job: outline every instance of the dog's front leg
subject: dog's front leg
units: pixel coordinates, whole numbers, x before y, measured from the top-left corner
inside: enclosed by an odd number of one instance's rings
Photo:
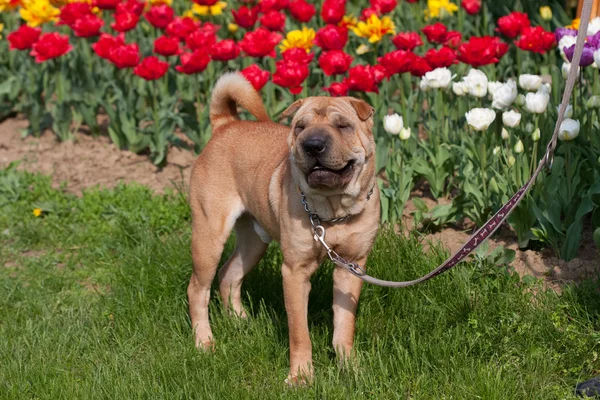
[[[333,307],[334,317],[333,346],[339,361],[344,362],[348,360],[352,355],[352,349],[354,340],[355,322],[356,312],[363,281],[352,275],[347,271],[340,268],[336,267],[333,274],[334,289],[333,290]],[[365,265],[366,257],[358,261],[359,265]]]
[[[315,261],[314,263],[290,265],[284,261],[282,268],[284,295],[285,306],[288,318],[290,354],[290,372],[286,381],[288,384],[293,385],[300,383],[307,383],[312,377],[313,370],[312,365],[312,350],[308,327],[307,314],[309,293],[311,288],[310,277],[319,265]]]

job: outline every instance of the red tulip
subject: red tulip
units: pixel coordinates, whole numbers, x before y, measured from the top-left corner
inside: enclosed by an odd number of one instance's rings
[[[341,82],[336,82],[332,83],[329,87],[324,87],[323,90],[329,92],[330,96],[337,97],[343,96],[347,96],[349,91],[349,89],[348,85],[345,80]]]
[[[349,76],[346,81],[348,86],[349,90],[365,92],[373,92],[378,93],[378,88],[376,83],[374,71],[372,70],[371,66],[367,65],[358,65],[349,69]]]
[[[322,5],[321,16],[324,21],[329,24],[336,24],[341,21],[345,13],[346,0],[325,0]]]
[[[92,4],[94,4],[92,5],[101,9],[115,9],[117,6],[121,1],[122,0],[94,0]]]
[[[415,48],[419,46],[423,45],[421,37],[417,32],[401,32],[392,39],[392,40],[396,48],[400,50],[407,50],[411,51]]]
[[[212,59],[219,61],[226,61],[234,59],[238,57],[240,53],[240,49],[234,40],[230,39],[226,39],[219,42],[213,45],[210,50],[210,55]]]
[[[458,60],[474,67],[491,64],[499,62],[500,58],[505,54],[508,49],[508,45],[500,41],[498,37],[483,36],[485,37],[471,37],[468,42],[461,44],[458,50]]]
[[[306,23],[312,19],[316,12],[315,6],[306,2],[305,0],[295,0],[289,3],[289,8],[290,12],[293,17],[300,22]]]
[[[172,38],[165,36],[161,36],[154,41],[154,52],[158,54],[162,55],[166,57],[175,55],[180,54],[179,39],[177,38]]]
[[[360,20],[364,21],[368,20],[371,15],[375,15],[379,17],[380,16],[380,12],[377,11],[379,10],[372,8],[365,8],[367,9],[363,9],[361,12]]]
[[[270,74],[268,71],[263,70],[255,64],[252,65],[242,70],[241,73],[253,86],[258,92],[267,82],[269,80]]]
[[[261,0],[259,4],[261,12],[266,13],[273,10],[275,11],[279,11],[289,7],[289,0]]]
[[[285,61],[301,64],[308,64],[314,59],[314,54],[310,53],[306,53],[305,49],[297,48],[292,48],[282,52],[282,56]]]
[[[461,5],[469,15],[476,15],[480,10],[482,6],[482,1],[480,0],[462,0]]]
[[[444,45],[454,49],[456,49],[460,46],[462,39],[462,35],[460,32],[456,31],[448,31],[445,36],[444,41]]]
[[[246,29],[251,29],[257,21],[259,9],[258,7],[249,8],[245,6],[241,6],[238,10],[232,10],[232,14],[234,18],[236,24]]]
[[[439,22],[432,25],[425,26],[422,30],[426,36],[428,41],[435,44],[441,44],[444,42],[447,31],[447,27],[443,24]]]
[[[192,0],[199,5],[204,6],[212,6],[216,4],[219,0]]]
[[[384,78],[388,77],[386,68],[384,66],[380,65],[376,65],[371,67],[371,71],[372,71],[375,83],[377,86]]]
[[[75,21],[71,26],[76,37],[89,37],[96,36],[100,34],[99,29],[104,25],[104,21],[96,15],[92,14],[86,14],[80,18]]]
[[[145,17],[153,26],[157,28],[162,29],[166,28],[169,23],[173,20],[174,10],[169,6],[165,4],[162,4],[158,6],[152,6],[149,11],[145,13]]]
[[[421,77],[426,73],[433,70],[433,69],[428,63],[425,58],[414,55],[413,61],[410,67],[410,73],[414,76]]]
[[[521,36],[515,43],[520,49],[542,54],[552,49],[555,45],[555,35],[551,32],[545,31],[543,27],[539,26],[534,27],[527,27],[522,30]]]
[[[24,50],[31,49],[33,45],[38,39],[41,33],[41,28],[33,28],[26,25],[21,25],[18,29],[7,35],[7,39],[9,42],[9,50]]]
[[[187,45],[191,50],[195,50],[199,48],[209,48],[216,43],[217,39],[215,32],[211,29],[207,29],[203,27],[189,34],[185,40]]]
[[[415,54],[409,51],[401,50],[396,50],[386,54],[382,57],[378,58],[379,64],[385,68],[387,76],[391,76],[395,74],[407,72],[411,71],[411,65],[415,57]]]
[[[122,2],[117,5],[116,9],[116,13],[120,13],[127,12],[133,13],[139,16],[141,16],[143,12],[146,3],[135,0],[127,0],[126,2]]]
[[[276,62],[276,71],[273,76],[273,82],[280,86],[288,88],[292,94],[299,94],[302,90],[302,84],[309,74],[309,70],[307,64],[300,64],[290,61],[283,60]]]
[[[275,57],[275,46],[279,43],[282,38],[280,34],[272,32],[262,27],[251,32],[247,32],[239,43],[240,47],[248,56],[257,57],[261,57],[270,56]]]
[[[527,14],[519,12],[513,12],[508,15],[499,18],[497,22],[498,27],[499,28],[495,29],[505,36],[512,39],[519,35],[524,29],[530,26],[530,22]]]
[[[324,50],[342,50],[346,44],[348,40],[348,31],[346,28],[337,26],[335,25],[329,24],[318,31],[315,38],[315,43]]]
[[[67,25],[71,27],[76,21],[86,15],[91,14],[91,8],[89,4],[84,2],[72,2],[74,3],[69,3],[62,7],[60,10],[59,20],[56,25]]]
[[[98,41],[91,46],[98,56],[105,59],[109,59],[110,51],[115,48],[124,45],[124,35],[112,36],[106,33],[102,33]]]
[[[158,79],[164,75],[167,71],[169,67],[169,63],[160,60],[155,56],[150,56],[145,58],[142,62],[135,67],[133,73],[141,77],[146,80],[154,80]]]
[[[36,63],[40,63],[63,55],[72,50],[72,46],[69,43],[69,37],[66,35],[62,35],[56,32],[51,33],[46,33],[41,35],[35,43],[33,43],[30,55],[36,58],[35,59]]]
[[[425,57],[428,64],[434,69],[444,67],[449,67],[450,65],[458,63],[457,56],[455,51],[447,47],[443,47],[438,50],[432,48],[426,52]]]
[[[124,44],[120,46],[112,48],[109,52],[108,58],[116,67],[120,69],[134,67],[139,64],[140,59],[139,48],[135,42],[131,44]]]
[[[168,36],[177,37],[181,39],[184,39],[198,28],[198,24],[192,19],[188,17],[175,17],[168,25],[165,31]]]
[[[394,10],[394,9],[397,5],[397,0],[370,0],[371,7],[379,12],[379,13],[384,14],[388,13]]]
[[[272,31],[283,31],[285,24],[286,19],[285,14],[274,10],[271,10],[263,15],[260,19],[261,25]]]
[[[333,51],[324,52],[319,58],[319,64],[325,74],[325,75],[329,76],[337,74],[342,74],[346,73],[350,66],[353,60],[351,56],[341,50],[331,50]]]
[[[193,74],[201,72],[205,70],[210,61],[210,57],[208,53],[203,49],[197,49],[190,53],[185,53],[180,55],[180,59],[181,65],[176,66],[176,70],[182,73],[189,74]]]
[[[133,12],[125,11],[123,12],[119,12],[115,13],[115,22],[110,26],[115,30],[121,32],[126,32],[134,28],[137,24],[139,20],[139,16]]]

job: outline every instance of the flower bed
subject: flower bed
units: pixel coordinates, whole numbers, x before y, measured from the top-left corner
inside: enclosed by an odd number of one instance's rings
[[[429,209],[420,199],[412,199],[419,211],[414,215],[424,228],[435,228],[467,218],[480,225],[528,179],[542,154],[552,129],[574,46],[577,21],[566,27],[563,11],[544,7],[535,16],[515,11],[494,21],[486,5],[477,0],[463,0],[460,6],[447,0],[412,1],[374,0],[364,9],[343,0],[325,0],[318,7],[303,0],[270,0],[239,4],[205,0],[195,2],[95,0],[91,2],[52,3],[47,0],[0,0],[0,17],[4,25],[0,65],[0,116],[19,111],[30,120],[29,133],[35,135],[50,127],[62,141],[69,138],[83,123],[99,134],[98,113],[107,113],[109,138],[121,148],[139,152],[148,151],[155,163],[164,163],[168,146],[182,142],[174,133],[178,129],[187,135],[199,152],[210,137],[207,105],[214,82],[225,71],[240,70],[262,95],[273,119],[297,97],[320,95],[363,97],[377,109],[375,130],[383,221],[398,222],[416,182],[426,182],[434,199],[451,197],[452,202]],[[600,227],[599,195],[600,191],[600,80],[597,67],[600,60],[600,18],[590,23],[579,83],[560,135],[561,141],[552,170],[543,176],[509,221],[524,248],[534,239],[568,260],[576,255],[584,224]]]

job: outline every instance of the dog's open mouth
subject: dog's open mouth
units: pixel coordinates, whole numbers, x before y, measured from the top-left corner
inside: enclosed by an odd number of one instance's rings
[[[350,160],[345,166],[340,169],[335,170],[333,169],[327,168],[317,162],[317,164],[307,173],[307,181],[310,187],[337,187],[342,186],[349,182],[352,175],[353,168],[356,160]]]

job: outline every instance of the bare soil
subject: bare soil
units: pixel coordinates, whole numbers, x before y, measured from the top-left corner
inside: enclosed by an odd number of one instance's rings
[[[92,137],[83,133],[77,134],[74,141],[58,142],[54,134],[48,131],[38,138],[29,137],[22,139],[21,131],[29,125],[25,119],[13,118],[0,123],[0,167],[4,167],[15,161],[21,161],[17,168],[51,175],[54,183],[57,187],[64,183],[66,191],[78,193],[85,188],[93,186],[112,187],[121,182],[137,182],[148,186],[157,192],[161,192],[168,187],[188,185],[192,165],[196,157],[191,151],[173,148],[169,152],[167,165],[162,168],[155,167],[146,156],[120,150],[105,136]],[[513,234],[508,230],[504,230],[489,241],[491,249],[501,245],[516,251],[516,259],[511,265],[521,276],[531,275],[544,280],[545,285],[558,291],[566,282],[577,282],[586,278],[596,278],[600,270],[599,255],[591,237],[591,232],[585,232],[578,257],[568,262],[558,259],[549,251],[519,250]],[[448,228],[436,233],[426,235],[425,240],[432,243],[439,241],[453,253],[466,242],[471,232]],[[411,227],[413,206],[409,200],[405,212],[405,226]],[[421,191],[415,191],[412,195],[420,197],[431,207],[437,203]]]

